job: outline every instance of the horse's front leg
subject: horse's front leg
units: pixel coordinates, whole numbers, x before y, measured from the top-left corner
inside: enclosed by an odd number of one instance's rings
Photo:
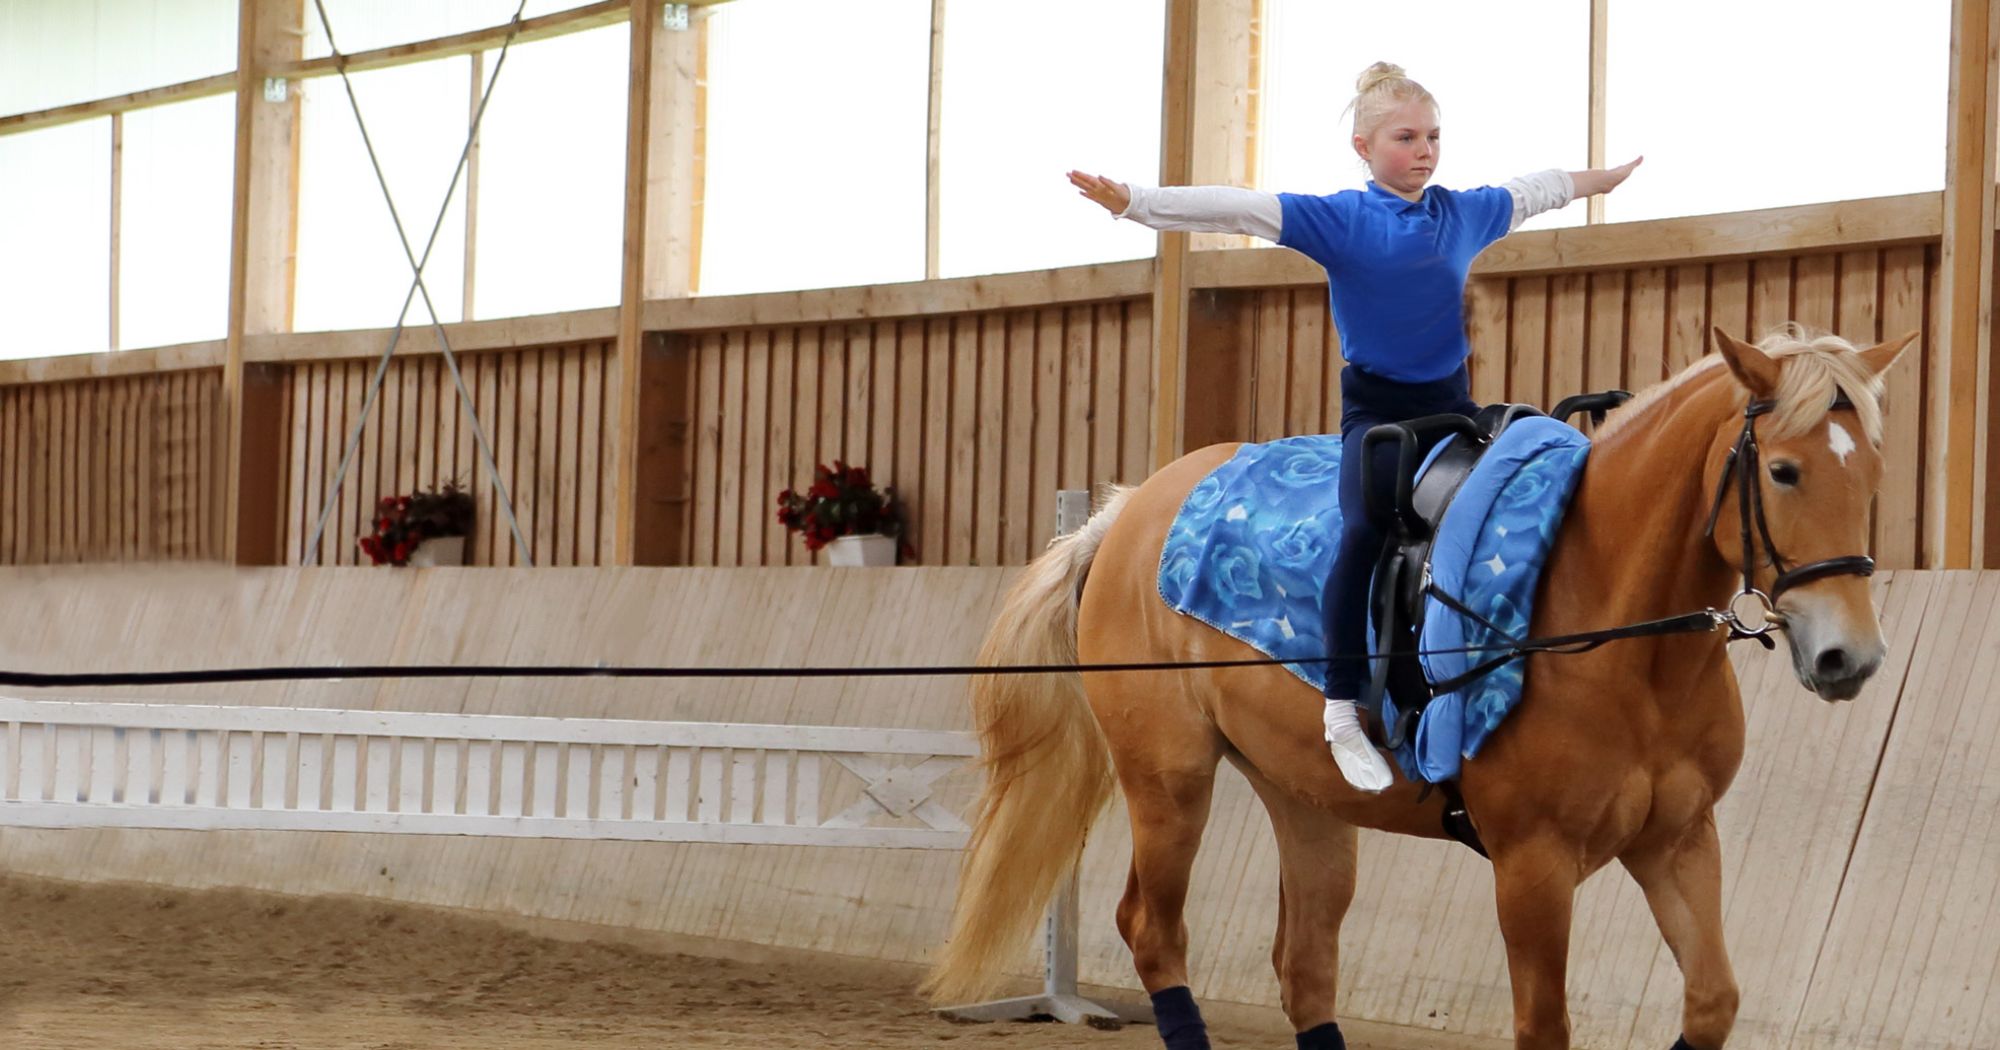
[[[1494,863],[1498,916],[1507,952],[1514,1003],[1516,1050],[1569,1050],[1570,1030],[1566,1004],[1566,968],[1575,890],[1582,878],[1574,845],[1552,838],[1525,842],[1495,852]]]
[[[1620,859],[1644,892],[1663,937],[1676,958],[1684,979],[1684,1011],[1681,1037],[1674,1050],[1720,1050],[1731,1031],[1739,1006],[1739,994],[1724,940],[1721,894],[1721,857],[1712,808],[1703,812],[1680,837],[1660,846],[1632,851]]]

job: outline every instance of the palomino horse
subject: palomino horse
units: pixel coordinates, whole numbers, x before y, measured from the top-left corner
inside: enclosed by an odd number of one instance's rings
[[[937,999],[965,1000],[981,989],[986,971],[1021,947],[1117,781],[1129,809],[1134,855],[1116,921],[1147,992],[1185,998],[1188,938],[1182,912],[1219,760],[1230,759],[1268,807],[1280,852],[1280,903],[1273,957],[1284,1008],[1305,1046],[1342,1046],[1335,1021],[1337,936],[1356,884],[1356,827],[1439,838],[1440,801],[1402,780],[1380,796],[1354,791],[1339,775],[1322,740],[1319,696],[1281,666],[979,678],[971,694],[987,778],[958,891],[952,933],[927,989]],[[1832,336],[1804,342],[1792,329],[1752,346],[1715,331],[1719,351],[1618,409],[1600,430],[1543,575],[1531,629],[1544,638],[1723,606],[1748,565],[1759,591],[1774,595],[1799,682],[1827,700],[1852,699],[1885,652],[1865,576],[1870,503],[1880,476],[1880,377],[1915,334],[1860,351]],[[1731,783],[1744,749],[1745,717],[1721,632],[1620,640],[1586,654],[1530,656],[1522,703],[1462,772],[1463,800],[1491,858],[1513,993],[1517,1048],[1567,1048],[1570,1036],[1564,986],[1574,892],[1585,877],[1616,859],[1637,881],[1685,977],[1682,1047],[1721,1048],[1737,1014],[1738,989],[1724,945],[1715,805]],[[1080,531],[1058,540],[1021,575],[1005,602],[979,656],[983,665],[1255,659],[1245,645],[1165,606],[1155,586],[1165,533],[1190,489],[1236,450],[1223,444],[1193,452],[1110,500]],[[1170,1047],[1206,1047],[1199,1024],[1182,1024]],[[1737,455],[1747,422],[1760,455]]]

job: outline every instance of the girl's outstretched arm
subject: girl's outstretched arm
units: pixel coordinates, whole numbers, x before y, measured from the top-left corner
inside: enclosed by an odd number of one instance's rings
[[[1067,176],[1082,196],[1107,209],[1115,217],[1133,220],[1156,230],[1245,234],[1277,242],[1282,228],[1283,209],[1276,194],[1227,186],[1157,187],[1131,186],[1097,175],[1072,170]]]
[[[1575,188],[1575,197],[1585,197],[1610,192],[1621,184],[1643,161],[1643,156],[1615,168],[1579,171],[1569,173]]]

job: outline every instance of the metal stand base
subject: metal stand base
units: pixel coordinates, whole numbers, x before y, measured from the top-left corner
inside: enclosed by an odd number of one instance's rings
[[[991,1021],[1024,1020],[1037,1017],[1048,1017],[1067,1024],[1088,1024],[1094,1027],[1117,1027],[1129,1021],[1151,1022],[1150,1009],[1130,1011],[1146,1015],[1137,1018],[1125,1012],[1106,1007],[1077,995],[1044,993],[983,1003],[938,1008],[934,1012],[946,1018],[969,1021]]]

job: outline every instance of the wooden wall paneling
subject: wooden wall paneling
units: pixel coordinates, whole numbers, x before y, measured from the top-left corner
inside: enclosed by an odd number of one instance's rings
[[[1669,296],[1668,315],[1669,321],[1664,366],[1667,376],[1675,375],[1702,357],[1708,343],[1708,267],[1696,264],[1672,268],[1669,272],[1668,291]]]
[[[593,343],[569,347],[554,364],[559,373],[558,413],[551,413],[557,436],[556,479],[557,537],[554,565],[600,565],[587,546],[585,521],[595,515],[597,500],[584,501],[582,494],[585,471],[595,471],[595,448],[585,449],[595,433],[584,425],[583,363],[597,355]],[[650,489],[659,482],[642,477],[635,504],[659,495]],[[642,412],[640,426],[646,422]]]
[[[1753,334],[1751,341],[1759,340],[1792,317],[1792,269],[1795,258],[1788,256],[1755,259],[1751,265],[1750,326]]]
[[[977,446],[978,481],[972,521],[973,563],[987,567],[1007,564],[1007,510],[1011,489],[1006,483],[1012,464],[1007,449],[1019,447],[1006,440],[1015,427],[1008,415],[1011,399],[1009,379],[1007,318],[998,314],[986,314],[963,322],[976,328],[979,363],[977,387]]]
[[[696,342],[696,405],[697,437],[692,505],[693,519],[690,565],[719,565],[718,538],[720,515],[718,500],[723,418],[722,395],[722,363],[725,338],[720,334],[704,334]]]
[[[1929,369],[1925,366],[1936,336],[1930,327],[1926,286],[1928,252],[1921,246],[1886,249],[1881,254],[1879,327],[1884,336],[1895,336],[1917,329],[1925,332],[1884,376],[1884,471],[1875,503],[1874,545],[1884,565],[1899,567],[1923,566],[1922,523],[1924,510],[1925,414]]]
[[[863,464],[873,466],[873,451],[870,446],[872,416],[881,408],[874,400],[875,371],[884,366],[883,356],[877,352],[872,324],[847,325],[846,334],[847,351],[846,366],[847,387],[845,404],[846,433],[841,455],[848,465]]]
[[[1628,290],[1626,366],[1630,390],[1639,391],[1665,378],[1665,348],[1667,333],[1667,272],[1660,268],[1647,268],[1631,272]]]
[[[1800,256],[1795,260],[1792,316],[1793,320],[1811,329],[1839,334],[1835,328],[1837,315],[1836,292],[1838,257],[1830,252]]]
[[[1061,459],[1061,437],[1060,414],[1064,403],[1062,386],[1063,318],[1059,307],[1033,311],[1034,390],[1033,394],[1034,428],[1032,468],[1028,483],[1025,530],[1029,536],[1029,560],[1043,550],[1054,534],[1055,489],[1060,479]]]
[[[1746,260],[1714,263],[1710,268],[1710,327],[1720,327],[1735,337],[1754,342],[1760,333],[1754,328],[1750,313],[1751,286],[1750,281],[1750,265]]]
[[[920,417],[923,426],[921,475],[924,513],[921,533],[913,538],[919,564],[965,564],[963,559],[953,559],[950,540],[953,516],[958,513],[952,489],[955,451],[952,440],[954,421],[954,382],[966,382],[954,369],[953,318],[936,316],[923,322],[923,406]]]
[[[1628,273],[1623,270],[1590,273],[1588,297],[1588,350],[1585,356],[1585,386],[1590,390],[1631,389],[1623,367]]]
[[[1314,296],[1296,290],[1278,293],[1285,296],[1289,323],[1291,377],[1286,414],[1287,432],[1293,434],[1329,434],[1326,422],[1326,376],[1330,366],[1320,310]]]
[[[1121,453],[1122,463],[1121,477],[1126,483],[1137,484],[1151,474],[1157,451],[1153,444],[1156,434],[1147,406],[1153,404],[1157,374],[1155,366],[1154,314],[1145,300],[1127,300],[1124,305],[1124,344]]]
[[[1251,308],[1254,312],[1254,333],[1250,348],[1250,429],[1242,437],[1250,441],[1267,442],[1286,436],[1291,355],[1289,295],[1281,290],[1262,290],[1251,294]]]
[[[1126,303],[1100,303],[1092,310],[1093,382],[1091,409],[1091,446],[1088,475],[1093,494],[1105,484],[1124,480],[1120,451],[1123,434],[1122,426],[1124,381]]]
[[[810,484],[814,465],[819,461],[825,432],[821,431],[822,405],[828,395],[822,380],[822,329],[818,326],[805,326],[796,330],[794,385],[798,395],[793,414],[793,449],[790,468],[784,478],[786,487],[798,490]],[[807,564],[812,557],[798,537],[788,535],[785,550],[785,564]]]
[[[1548,379],[1545,395],[1549,408],[1562,399],[1585,391],[1588,308],[1588,276],[1581,273],[1556,275],[1550,282],[1550,326],[1547,339]]]
[[[985,511],[982,499],[985,481],[981,455],[984,425],[981,417],[982,397],[990,398],[993,392],[985,387],[987,373],[982,358],[981,317],[962,315],[948,319],[950,344],[947,352],[952,371],[948,464],[947,468],[950,485],[948,535],[945,563],[955,565],[980,565],[982,556],[977,545]]]
[[[1031,311],[1016,311],[1007,316],[1005,339],[1007,377],[1006,430],[1001,452],[1005,457],[1003,502],[1000,512],[1003,538],[1000,564],[1025,564],[1033,553],[1032,488],[1036,479],[1034,453],[1037,429],[1035,390],[1035,317]]]
[[[795,537],[775,520],[775,500],[777,493],[797,485],[799,472],[794,465],[794,437],[799,403],[810,399],[811,393],[801,388],[796,367],[796,352],[800,333],[796,327],[783,327],[770,331],[770,387],[771,393],[765,486],[769,493],[761,507],[752,508],[766,518],[765,543],[762,559],[764,565],[786,565]]]
[[[1067,306],[1063,309],[1062,376],[1058,389],[1061,395],[1050,400],[1061,420],[1060,467],[1053,487],[1061,489],[1088,489],[1093,481],[1090,465],[1095,374],[1093,306]],[[1052,501],[1048,514],[1053,521],[1055,507]]]
[[[772,485],[768,469],[775,402],[772,383],[772,331],[766,327],[749,331],[745,344],[745,391],[736,428],[743,432],[741,511],[742,546],[737,564],[750,565],[769,564],[767,527],[776,525],[772,512],[766,512],[782,485]]]
[[[931,527],[932,514],[945,508],[932,506],[933,491],[927,483],[929,448],[925,440],[931,427],[926,416],[929,329],[924,318],[897,321],[895,328],[896,351],[893,473],[887,478],[906,505],[906,523],[912,532],[901,541],[915,549]]]
[[[518,502],[517,506],[528,551],[523,560],[535,566],[549,565],[550,501],[543,489],[545,452],[542,417],[546,402],[542,380],[542,358],[551,351],[536,348],[509,355],[519,374],[519,404],[516,421],[516,468]]]
[[[1513,280],[1509,319],[1506,400],[1546,409],[1550,407],[1546,387],[1549,354],[1548,339],[1549,279],[1542,276],[1527,276]]]
[[[1253,436],[1254,381],[1257,329],[1257,291],[1197,289],[1190,295],[1186,314],[1187,354],[1182,366],[1187,390],[1201,395],[1187,398],[1181,436],[1188,452],[1216,443],[1245,441]]]
[[[1470,361],[1472,398],[1482,404],[1502,402],[1507,396],[1507,371],[1511,284],[1507,279],[1476,278],[1468,282],[1466,315],[1471,354]]]
[[[563,384],[565,361],[582,351],[580,346],[572,344],[541,350],[540,355],[542,401],[538,413],[540,428],[538,493],[545,507],[539,518],[538,530],[545,525],[549,535],[546,542],[538,537],[537,548],[547,551],[546,555],[538,555],[538,564],[573,564],[561,551],[573,541],[568,519],[574,508],[573,497],[564,503],[559,501],[570,468],[566,465],[575,439],[571,431],[561,425],[565,409],[574,393]],[[642,418],[635,423],[642,431],[647,421]],[[644,342],[642,337],[642,385]]]

